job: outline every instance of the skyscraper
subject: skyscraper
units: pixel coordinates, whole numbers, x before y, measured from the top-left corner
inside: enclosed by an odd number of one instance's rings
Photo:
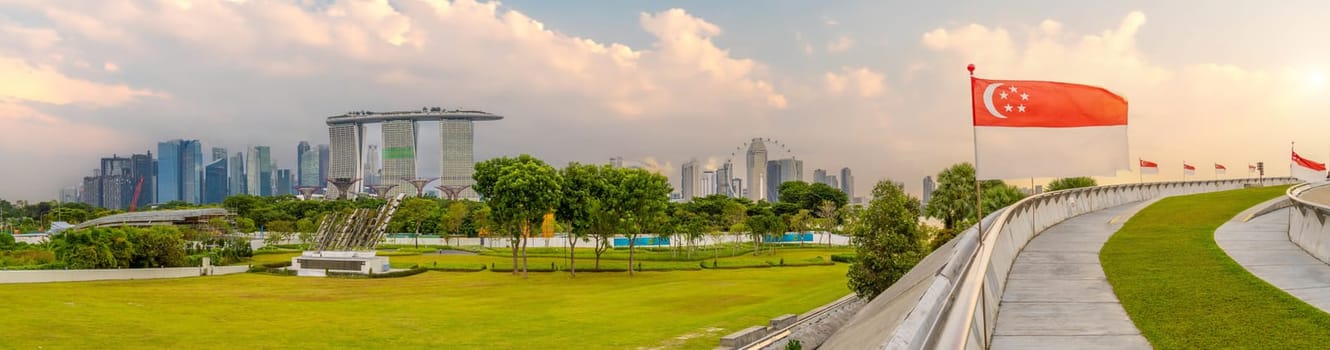
[[[228,152],[226,148],[218,147],[211,147],[211,157],[208,161],[209,163],[216,160],[221,159],[227,159],[228,155]]]
[[[779,201],[779,186],[785,182],[796,181],[803,181],[802,168],[803,170],[803,164],[802,160],[791,158],[783,158],[785,159],[772,160],[768,161],[767,166],[766,189],[768,201]]]
[[[305,184],[306,172],[303,167],[306,163],[306,154],[312,150],[310,144],[306,141],[300,141],[297,146],[297,150],[296,155],[297,157],[295,173],[295,186],[308,186]]]
[[[59,201],[62,203],[66,203],[79,202],[79,186],[69,186],[63,188],[60,190]]]
[[[440,121],[440,134],[442,145],[440,169],[440,186],[474,186],[473,174],[475,165],[474,156],[474,121],[470,119],[445,119]],[[463,199],[479,199],[479,195],[469,187],[459,193],[458,198]],[[618,164],[622,165],[621,157]]]
[[[779,201],[779,185],[782,181],[781,176],[780,162],[776,160],[769,160],[766,164],[766,175],[761,188],[752,190],[759,190],[766,193],[763,194],[763,198],[770,202],[775,202]]]
[[[158,151],[156,191],[156,203],[166,203],[172,201],[181,200],[180,192],[182,177],[181,153],[182,149],[181,144],[182,140],[177,139],[158,143]]]
[[[266,146],[250,146],[249,151],[246,168],[247,182],[246,186],[249,194],[260,196],[269,196],[273,195],[273,182],[272,163],[270,151],[270,147]]]
[[[93,206],[100,206],[101,189],[99,171],[94,171],[92,176],[83,177],[80,195],[80,202]]]
[[[746,156],[747,173],[746,180],[749,189],[747,197],[754,201],[766,198],[765,179],[767,171],[767,151],[764,142],[762,138],[753,138],[750,143]]]
[[[318,172],[317,183],[311,185],[311,186],[326,187],[327,180],[329,175],[329,162],[330,152],[328,144],[321,144],[317,146],[318,152]]]
[[[157,180],[157,202],[162,203],[178,200],[197,205],[202,199],[203,181],[203,158],[201,150],[201,145],[198,140],[187,140],[176,139],[158,143]]]
[[[839,180],[838,180],[837,176],[833,175],[830,175],[826,177],[827,182],[826,180],[825,184],[831,187],[839,190],[841,189]]]
[[[925,176],[923,180],[922,204],[925,208],[932,197],[932,194],[936,187],[936,184],[933,179],[929,176]]]
[[[704,197],[712,195],[716,193],[717,185],[717,175],[716,171],[704,171],[701,176],[698,197]]]
[[[743,190],[743,179],[735,177],[730,179],[730,186],[731,196],[736,197],[746,197],[746,194]]]
[[[130,182],[134,177],[131,158],[120,157],[113,155],[113,157],[101,159],[99,176],[101,193],[98,206],[110,209],[127,209],[131,199],[134,183]]]
[[[300,186],[319,186],[322,182],[318,177],[320,173],[319,164],[319,158],[318,151],[314,149],[307,149],[300,154],[297,166],[298,170],[298,178],[296,182]]]
[[[245,170],[246,162],[244,152],[237,152],[230,158],[229,165],[229,195],[234,195],[247,194],[247,178]]]
[[[698,168],[698,163],[696,159],[693,159],[684,163],[681,168],[681,182],[680,191],[682,198],[686,201],[699,196],[699,193],[698,189],[700,180],[700,172]]]
[[[155,178],[156,162],[151,151],[149,151],[144,154],[135,154],[131,156],[132,170],[133,175],[131,180],[134,184],[135,188],[139,191],[139,196],[136,204],[137,208],[143,208],[156,201],[156,185]],[[138,184],[141,180],[141,185]]]
[[[223,150],[222,157],[214,160],[205,166],[203,204],[209,204],[219,203],[223,202],[229,193],[228,161]],[[213,157],[217,156],[215,147]]]
[[[715,193],[727,196],[735,196],[736,189],[732,190],[731,180],[734,178],[732,161],[728,160],[728,158],[724,164],[716,172],[717,179]]]
[[[292,173],[290,169],[276,169],[276,187],[274,195],[288,195],[293,194],[293,190]]]
[[[382,184],[380,176],[379,157],[381,153],[378,146],[372,144],[367,146],[367,150],[365,155],[366,159],[363,165],[361,184],[365,185],[375,185]]]
[[[819,183],[828,184],[828,177],[825,169],[815,169],[813,179],[813,183]]]
[[[849,167],[843,167],[840,172],[840,176],[839,180],[841,189],[847,196],[847,197],[852,199],[855,197],[854,188],[854,178]]]
[[[326,181],[333,183],[334,187],[328,187],[325,193],[328,198],[337,198],[343,196],[354,199],[354,194],[359,193],[362,186],[359,182],[363,179],[361,162],[363,158],[362,153],[364,128],[363,124],[355,124],[330,124],[329,129],[331,145],[329,163]]]

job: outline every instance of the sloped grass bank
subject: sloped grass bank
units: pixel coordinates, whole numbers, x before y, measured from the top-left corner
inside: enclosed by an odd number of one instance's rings
[[[1213,239],[1215,230],[1243,210],[1283,194],[1286,186],[1229,191],[1168,198],[1151,205],[1134,216],[1103,247],[1099,257],[1108,279],[1131,319],[1154,347],[1162,349],[1207,349],[1230,348],[1261,349],[1298,349],[1325,348],[1330,342],[1330,314],[1325,313],[1254,276],[1226,255]]]

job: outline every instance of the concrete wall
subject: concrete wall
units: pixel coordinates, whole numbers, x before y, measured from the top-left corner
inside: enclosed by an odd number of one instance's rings
[[[1258,179],[1226,180],[1112,185],[1052,192],[1030,197],[986,217],[982,235],[973,227],[922,261],[899,281],[868,304],[845,326],[822,346],[828,348],[932,349],[984,349],[988,347],[1008,275],[1016,257],[1027,243],[1045,229],[1077,215],[1125,204],[1163,197],[1235,189],[1258,184]],[[1292,178],[1267,178],[1260,184],[1273,185],[1294,183]]]
[[[1286,195],[1291,201],[1292,208],[1289,225],[1289,239],[1298,246],[1317,259],[1330,265],[1330,203],[1326,203],[1323,193],[1330,189],[1330,183],[1318,183],[1316,184],[1305,184],[1292,187],[1287,191]]]
[[[209,266],[205,267],[151,268],[137,269],[101,269],[79,270],[40,270],[0,271],[0,284],[7,283],[32,283],[110,280],[126,280],[195,277],[206,275],[222,275],[240,273],[248,271],[248,266]]]

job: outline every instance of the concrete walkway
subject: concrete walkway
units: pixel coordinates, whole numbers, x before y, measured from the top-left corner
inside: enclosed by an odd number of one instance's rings
[[[1034,239],[1020,252],[1014,264],[1001,302],[991,349],[1151,349],[1150,345],[1131,321],[1107,281],[1099,260],[1099,253],[1103,245],[1131,216],[1151,202],[1133,203],[1081,215],[1049,228]]]
[[[1315,258],[1290,241],[1288,235],[1288,228],[1290,209],[1283,209],[1242,222],[1243,214],[1226,223],[1216,230],[1215,239],[1218,244],[1227,254],[1251,273],[1292,295],[1326,312],[1330,312],[1330,265]]]

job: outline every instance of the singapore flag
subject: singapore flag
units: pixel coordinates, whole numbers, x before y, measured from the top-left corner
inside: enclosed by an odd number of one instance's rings
[[[1103,88],[1085,85],[1043,81],[987,80],[972,77],[972,104],[976,149],[977,176],[982,179],[1006,179],[1032,177],[1112,176],[1119,170],[1130,170],[1127,139],[1128,103],[1124,98]]]
[[[1325,163],[1320,163],[1301,157],[1296,151],[1292,151],[1291,160],[1291,175],[1300,180],[1308,182],[1317,182],[1326,180],[1327,170]]]

